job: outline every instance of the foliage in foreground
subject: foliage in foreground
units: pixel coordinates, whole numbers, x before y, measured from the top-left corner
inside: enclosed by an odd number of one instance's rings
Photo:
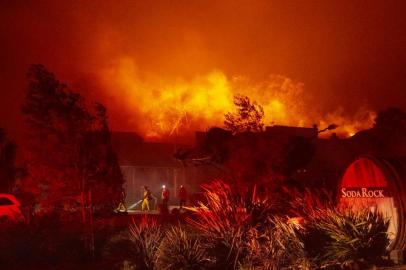
[[[160,225],[154,220],[144,217],[140,224],[136,224],[134,220],[130,227],[130,231],[131,239],[134,245],[134,260],[136,269],[146,269],[144,270],[154,269],[156,259],[157,251],[163,237],[163,231]]]
[[[161,243],[157,253],[157,268],[164,270],[200,270],[207,269],[207,265],[208,261],[207,257],[207,253],[201,242],[198,238],[194,237],[183,228],[180,226],[174,226],[167,230],[164,238]]]
[[[187,219],[188,224],[175,226],[165,229],[150,221],[145,221],[138,225],[131,225],[131,242],[138,247],[134,251],[132,257],[125,261],[135,262],[135,269],[233,269],[267,270],[286,269],[324,269],[328,267],[336,267],[348,269],[348,265],[357,265],[363,269],[379,262],[385,254],[389,242],[387,234],[388,222],[381,214],[368,211],[358,212],[346,211],[335,208],[320,201],[316,203],[311,197],[298,200],[294,209],[304,217],[293,219],[276,212],[270,200],[254,198],[249,202],[236,195],[228,185],[220,181],[216,181],[204,187],[207,203],[196,209],[192,218]]]
[[[286,218],[278,217],[269,218],[271,225],[264,228],[265,229],[251,228],[248,240],[248,246],[249,254],[246,260],[245,264],[250,266],[254,269],[267,269],[272,270],[281,269],[284,267],[295,267],[295,269],[302,269],[302,266],[307,264],[306,263],[303,244],[298,237],[298,230],[301,229],[292,223],[287,222]]]
[[[355,263],[359,265],[370,265],[378,263],[382,260],[382,256],[386,253],[386,249],[389,243],[387,231],[389,224],[389,220],[379,213],[366,210],[358,212],[347,210],[340,210],[333,208],[329,208],[316,211],[308,218],[309,220],[306,226],[306,233],[302,235],[302,240],[305,245],[305,249],[310,257],[320,266],[332,264],[338,264],[343,266]]]
[[[242,198],[233,193],[230,186],[221,181],[216,181],[203,186],[205,193],[207,204],[196,210],[194,218],[186,220],[198,232],[205,241],[208,254],[213,262],[215,268],[220,269],[236,269],[238,265],[242,264],[248,254],[247,236],[253,225],[253,221],[251,209]],[[256,209],[258,213],[263,212]]]

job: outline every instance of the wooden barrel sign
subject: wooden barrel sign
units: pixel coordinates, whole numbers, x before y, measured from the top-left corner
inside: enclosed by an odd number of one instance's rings
[[[406,247],[406,225],[405,221],[406,199],[405,195],[406,177],[406,160],[396,159],[398,160],[390,160],[372,157],[373,156],[362,156],[357,159],[347,167],[339,184],[338,197],[338,201],[339,207],[348,207],[355,211],[359,209],[369,209],[372,211],[378,211],[385,215],[390,221],[388,232],[390,243],[389,250],[404,250]]]

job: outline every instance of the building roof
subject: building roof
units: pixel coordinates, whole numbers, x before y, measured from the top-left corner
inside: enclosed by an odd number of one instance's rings
[[[173,155],[179,145],[171,143],[149,142],[144,141],[139,135],[133,132],[112,132],[112,144],[118,158],[120,166],[154,167],[179,167],[183,165],[175,159]]]
[[[313,138],[317,138],[318,133],[317,128],[312,127],[312,128],[299,127],[287,126],[276,125],[272,126],[267,126],[265,132],[270,135],[274,136],[293,137],[298,136],[296,137]]]

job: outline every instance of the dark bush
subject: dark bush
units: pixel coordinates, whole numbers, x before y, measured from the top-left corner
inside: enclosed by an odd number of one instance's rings
[[[157,269],[166,270],[202,270],[207,269],[207,265],[208,263],[206,251],[198,238],[180,226],[174,226],[166,231],[165,236],[162,241],[157,252]]]

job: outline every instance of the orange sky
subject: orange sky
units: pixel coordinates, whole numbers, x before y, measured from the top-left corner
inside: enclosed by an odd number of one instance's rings
[[[24,75],[27,68],[31,63],[43,63],[61,79],[84,93],[88,98],[100,100],[107,105],[111,116],[111,125],[114,129],[129,130],[145,129],[138,118],[145,110],[134,107],[145,105],[127,101],[130,96],[139,98],[138,93],[159,91],[163,88],[179,87],[185,84],[193,93],[195,84],[206,84],[212,74],[221,74],[227,86],[239,78],[249,82],[247,89],[253,89],[270,81],[273,76],[280,75],[293,83],[303,85],[303,91],[287,107],[299,104],[300,108],[295,113],[305,114],[306,121],[315,123],[332,115],[338,114],[343,117],[359,114],[359,107],[377,110],[390,106],[399,106],[406,110],[406,49],[406,8],[402,1],[185,1],[54,1],[1,1],[0,6],[0,90],[2,94],[0,101],[0,126],[5,127],[12,134],[17,134],[21,127],[20,105],[23,99],[25,82]],[[124,64],[132,69],[118,76],[117,72]],[[231,94],[239,87],[232,83]],[[128,77],[128,83],[123,83],[124,77]],[[268,91],[265,86],[258,91]]]

